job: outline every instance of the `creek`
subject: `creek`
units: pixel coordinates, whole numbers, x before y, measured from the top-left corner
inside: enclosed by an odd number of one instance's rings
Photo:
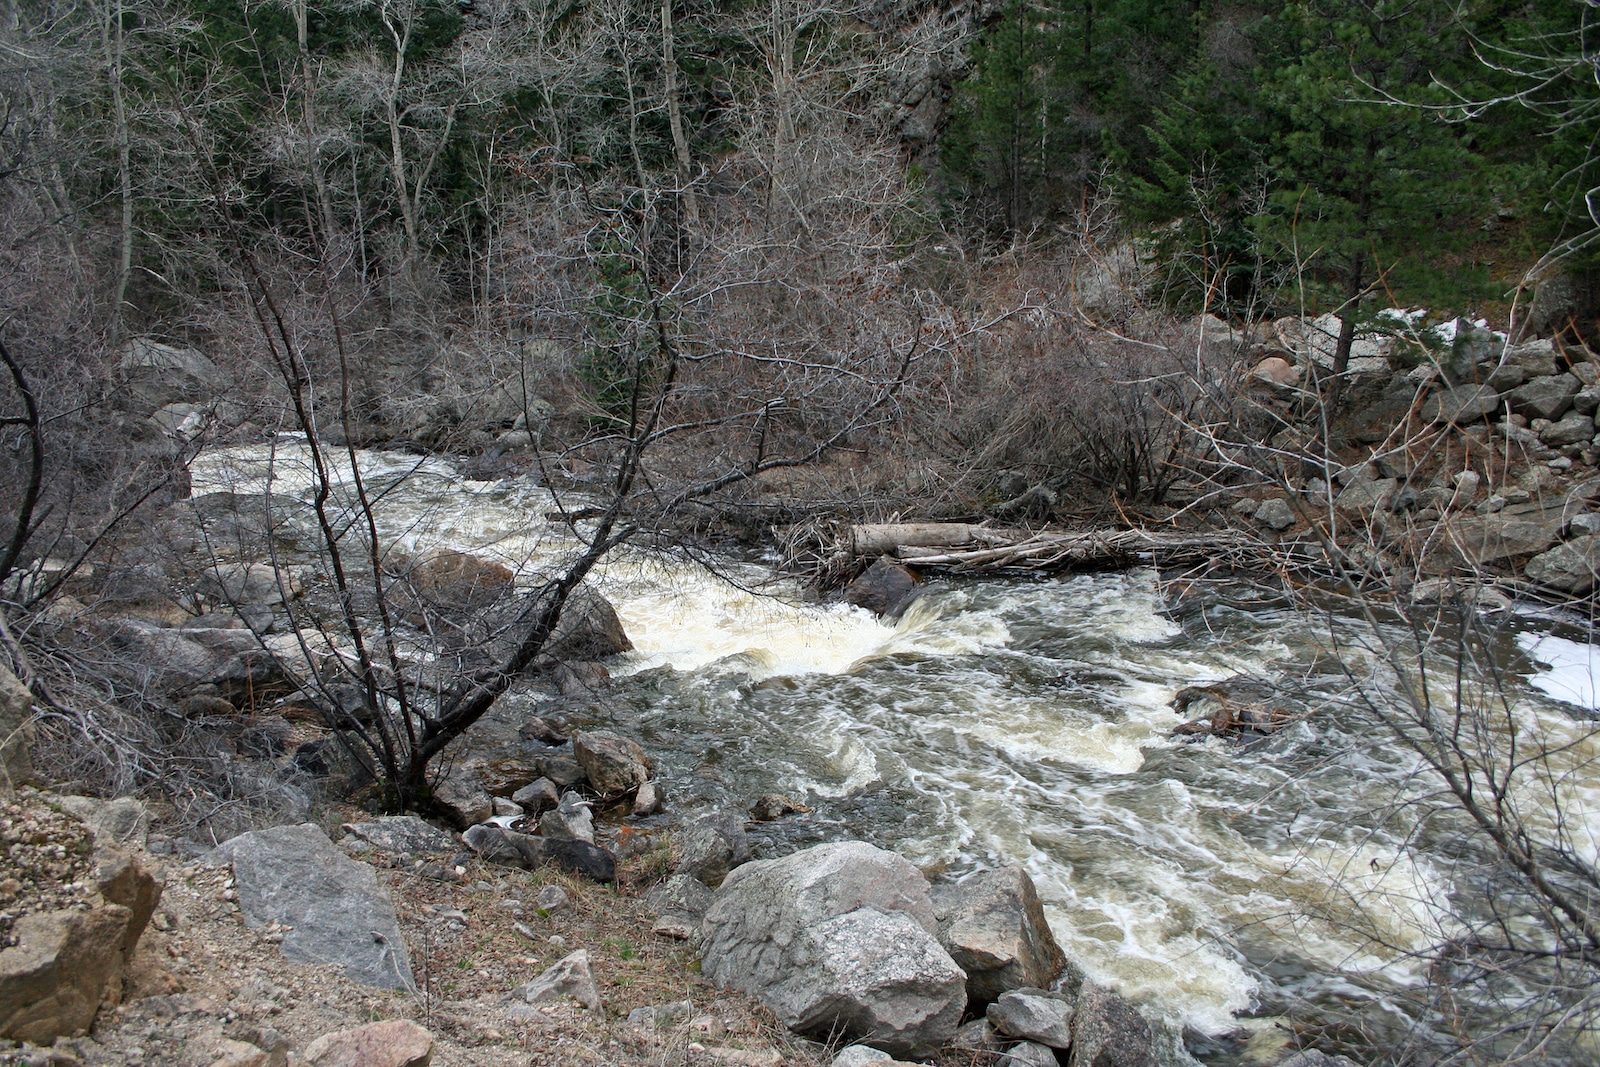
[[[747,808],[759,793],[779,792],[811,805],[813,812],[756,828],[757,853],[773,854],[827,839],[860,838],[901,853],[939,878],[989,865],[1020,864],[1032,874],[1059,942],[1088,971],[1157,1015],[1206,1033],[1269,1027],[1278,1019],[1357,1022],[1370,1036],[1409,1025],[1407,998],[1430,980],[1422,952],[1454,926],[1449,907],[1462,868],[1441,844],[1451,831],[1409,807],[1421,790],[1418,758],[1392,743],[1352,694],[1352,677],[1387,686],[1362,619],[1309,611],[1243,582],[1175,596],[1152,570],[933,583],[894,623],[841,604],[809,602],[764,559],[718,559],[716,570],[660,554],[617,553],[594,576],[638,647],[611,665],[616,684],[590,700],[590,713],[640,741],[656,761],[674,816]],[[445,546],[504,561],[526,582],[574,550],[572,534],[544,517],[554,508],[549,490],[524,482],[466,482],[443,460],[375,453],[362,456],[384,540],[402,552]],[[1590,737],[1594,652],[1581,631],[1543,614],[1510,617],[1497,648],[1513,713],[1528,730],[1569,746],[1580,771],[1600,749]],[[1254,740],[1175,741],[1177,689],[1241,674],[1281,682],[1275,701],[1297,717],[1285,730]],[[262,491],[307,498],[303,445],[283,439],[276,445],[208,452],[194,465],[194,493]],[[1586,772],[1573,777],[1571,814],[1588,842],[1600,841],[1600,795]],[[531,688],[504,699],[534,702]]]

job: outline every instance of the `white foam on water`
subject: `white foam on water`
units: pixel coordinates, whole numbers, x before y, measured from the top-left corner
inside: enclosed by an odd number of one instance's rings
[[[1600,710],[1600,688],[1596,679],[1596,669],[1600,664],[1600,649],[1591,644],[1575,642],[1555,635],[1524,632],[1517,635],[1517,643],[1524,653],[1545,668],[1527,679],[1533,687],[1558,700],[1590,710]]]

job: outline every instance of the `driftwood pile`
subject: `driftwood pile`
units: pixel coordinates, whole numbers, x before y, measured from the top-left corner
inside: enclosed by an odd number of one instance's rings
[[[829,560],[829,569],[842,570],[886,556],[918,568],[968,572],[1022,569],[1041,571],[1078,566],[1108,566],[1129,564],[1145,556],[1164,566],[1191,561],[1210,561],[1248,544],[1245,539],[1226,532],[1189,533],[1138,529],[1072,530],[1034,530],[1001,528],[962,523],[900,523],[855,525],[845,528]]]

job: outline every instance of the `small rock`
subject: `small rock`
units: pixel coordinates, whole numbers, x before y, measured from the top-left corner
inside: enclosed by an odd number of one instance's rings
[[[434,1041],[430,1032],[410,1020],[390,1020],[325,1035],[314,1040],[305,1050],[301,1061],[309,1067],[427,1067],[431,1060]]]
[[[1276,1067],[1357,1067],[1354,1061],[1342,1056],[1331,1056],[1316,1050],[1304,1050],[1280,1062]]]
[[[540,777],[528,785],[516,790],[512,795],[511,800],[529,814],[537,814],[545,810],[556,807],[559,801],[559,791],[552,779]]]
[[[488,820],[493,814],[493,800],[475,771],[467,768],[453,767],[433,783],[432,799],[436,807],[456,826],[464,828]]]
[[[587,781],[587,776],[582,766],[574,759],[559,756],[539,757],[534,762],[538,773],[549,780],[559,789],[568,789]],[[513,800],[517,800],[514,793]]]
[[[1254,512],[1254,520],[1272,529],[1280,532],[1292,526],[1295,520],[1295,514],[1289,503],[1284,498],[1273,498],[1261,502]]]
[[[964,1051],[998,1053],[1004,1050],[1005,1042],[986,1018],[977,1018],[960,1027],[951,1043],[952,1048]]]
[[[1034,1041],[1026,1041],[1014,1046],[999,1058],[997,1067],[1057,1067],[1058,1061],[1055,1051],[1049,1046]],[[1094,1063],[1099,1067],[1100,1061]]]
[[[809,813],[812,809],[783,795],[769,793],[760,796],[750,810],[750,815],[755,821],[762,822],[774,821],[790,814]]]
[[[594,830],[591,804],[575,792],[569,791],[563,795],[556,809],[544,813],[539,820],[539,831],[543,837],[554,840],[564,840],[581,842],[594,845]]]
[[[586,949],[580,949],[563,958],[534,980],[512,991],[512,996],[531,1004],[556,1003],[566,997],[571,997],[588,1009],[597,1012],[602,1011],[602,1000],[591,970],[589,955]]]
[[[689,939],[698,928],[713,898],[712,892],[692,876],[680,873],[645,894],[645,902],[657,913],[658,921],[652,932],[684,940]]]
[[[1573,465],[1573,461],[1570,457],[1563,456],[1547,461],[1546,467],[1554,471],[1562,471],[1569,470]]]
[[[639,785],[630,814],[635,817],[645,817],[663,812],[665,805],[665,792],[658,781],[652,780]]]
[[[564,734],[547,721],[541,718],[534,718],[518,727],[518,734],[521,739],[537,741],[552,746],[564,745],[568,739]]]
[[[1600,514],[1594,513],[1584,513],[1574,516],[1570,521],[1570,529],[1574,535],[1600,533]]]
[[[1483,419],[1499,408],[1501,399],[1500,394],[1486,386],[1476,385],[1464,385],[1436,393],[1425,402],[1421,411],[1422,419],[1428,423],[1442,422],[1466,425]]]
[[[1252,372],[1252,379],[1281,388],[1292,389],[1300,383],[1301,371],[1298,366],[1279,356],[1269,356],[1256,365]]]
[[[219,1042],[213,1053],[215,1058],[210,1067],[270,1067],[270,1058],[267,1052],[247,1042],[226,1039]]]
[[[498,817],[506,817],[521,818],[525,813],[525,809],[520,805],[509,799],[502,797],[492,797],[493,814]]]
[[[894,1062],[894,1058],[886,1053],[866,1045],[857,1044],[848,1046],[840,1050],[831,1061],[831,1067],[868,1067],[868,1065],[884,1065]]]
[[[713,890],[721,885],[730,871],[749,861],[751,853],[742,822],[728,814],[715,814],[702,817],[675,836],[680,858],[674,873],[689,874]]]
[[[571,906],[571,898],[561,886],[551,885],[542,888],[534,897],[534,905],[536,909],[547,912],[555,912]]]
[[[1040,1043],[1055,1048],[1065,1049],[1071,1044],[1073,1009],[1071,1003],[1039,991],[1018,991],[1006,992],[987,1009],[987,1020],[1001,1033],[1011,1037]]]
[[[693,1005],[689,1000],[637,1008],[630,1012],[627,1020],[630,1025],[645,1028],[666,1028],[684,1023],[693,1012]]]
[[[1534,557],[1525,565],[1524,572],[1527,578],[1546,586],[1566,592],[1581,595],[1588,593],[1595,585],[1600,572],[1600,535],[1586,535],[1556,546]]]

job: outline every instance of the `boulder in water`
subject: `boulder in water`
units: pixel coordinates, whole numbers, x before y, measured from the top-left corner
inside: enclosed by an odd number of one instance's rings
[[[902,609],[912,596],[919,579],[913,571],[884,555],[847,586],[844,596],[849,603],[869,610],[880,616],[890,616]]]
[[[611,602],[584,582],[571,591],[563,608],[557,627],[542,651],[543,658],[559,661],[583,661],[598,660],[634,649]]]
[[[575,732],[572,737],[575,758],[584,771],[592,788],[602,796],[626,793],[649,781],[651,776],[651,762],[638,744],[610,730]]]
[[[1130,1003],[1101,986],[1086,981],[1081,989],[1074,1013],[1069,1067],[1155,1067],[1157,1060],[1153,1033],[1149,1024]]]
[[[903,858],[858,841],[817,846],[776,860],[749,863],[732,872],[715,895],[702,925],[704,976],[718,984],[738,988],[763,1000],[795,1033],[857,1039],[897,1055],[920,1054],[946,1044],[954,1034],[966,1004],[965,975],[936,940],[937,924],[925,877]]]
[[[939,939],[954,961],[968,974],[967,991],[970,1006],[979,1006],[993,1002],[1012,989],[1049,987],[1067,967],[1067,960],[1049,928],[1035,886],[1025,870],[1014,866],[974,873],[953,886],[941,887],[932,897],[940,920]]]

